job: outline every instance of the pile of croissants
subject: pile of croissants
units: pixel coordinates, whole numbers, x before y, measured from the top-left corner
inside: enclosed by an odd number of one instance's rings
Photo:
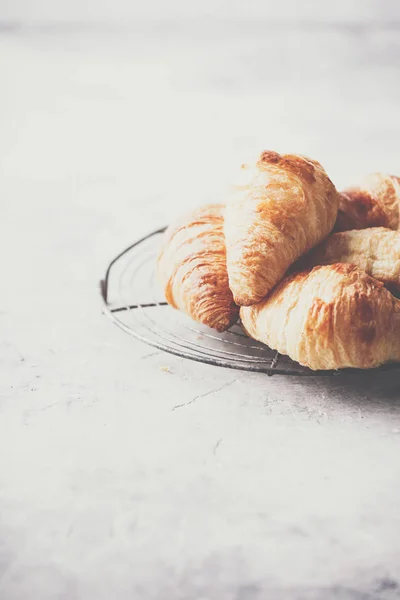
[[[242,165],[239,180],[227,204],[208,204],[200,207],[170,226],[166,231],[157,264],[158,274],[168,303],[198,321],[221,332],[232,326],[239,317],[246,334],[313,370],[348,368],[372,368],[390,361],[400,361],[400,300],[395,296],[400,290],[400,178],[379,173],[368,176],[361,185],[339,193],[319,162],[299,155],[284,155],[265,150],[254,165]]]

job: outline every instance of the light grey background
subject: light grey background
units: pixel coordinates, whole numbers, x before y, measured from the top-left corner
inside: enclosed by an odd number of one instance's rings
[[[400,597],[399,485],[400,415],[398,374],[316,379],[272,378],[189,363],[134,342],[102,317],[97,284],[109,259],[138,236],[169,221],[183,209],[201,202],[224,199],[237,166],[263,148],[305,153],[320,160],[339,187],[353,183],[372,170],[400,173],[400,3],[393,1],[287,2],[104,2],[0,1],[0,151],[1,255],[0,342],[0,599],[5,600],[146,600],[385,599]],[[171,409],[198,396],[202,397],[186,407]]]
[[[203,2],[185,2],[181,0],[138,2],[126,0],[68,0],[11,0],[1,0],[0,6],[2,20],[14,19],[22,23],[89,22],[120,22],[127,19],[135,20],[142,18],[148,18],[155,21],[161,18],[170,20],[177,19],[204,17],[223,20],[254,19],[261,20],[268,23],[272,19],[279,19],[286,23],[292,22],[297,26],[309,21],[326,23],[332,25],[342,22],[379,24],[383,22],[390,23],[400,18],[400,9],[396,0],[339,0],[332,2],[309,0],[284,0],[277,2],[270,0],[251,0],[246,3],[236,0],[203,0]]]

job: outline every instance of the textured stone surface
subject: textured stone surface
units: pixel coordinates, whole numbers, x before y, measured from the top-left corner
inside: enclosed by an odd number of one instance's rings
[[[340,378],[272,378],[190,363],[156,351],[132,340],[102,317],[97,284],[109,259],[141,234],[167,222],[187,206],[223,198],[232,173],[252,152],[265,148],[306,153],[319,159],[340,187],[373,170],[400,171],[400,41],[394,26],[275,28],[265,22],[201,23],[182,21],[160,27],[156,25],[111,32],[14,31],[0,36],[0,132],[1,251],[0,348],[0,597],[5,600],[110,600],[139,600],[391,599],[400,597],[400,550],[398,505],[400,496],[400,382],[397,373]],[[397,3],[378,3],[387,9],[386,19],[396,16]],[[195,403],[173,410],[197,396]]]

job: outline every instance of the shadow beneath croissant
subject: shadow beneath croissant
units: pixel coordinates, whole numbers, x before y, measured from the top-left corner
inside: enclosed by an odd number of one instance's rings
[[[322,394],[327,398],[345,405],[359,407],[364,403],[371,410],[374,406],[382,408],[385,406],[390,411],[400,412],[400,369],[391,371],[382,371],[348,372],[330,376],[321,377],[317,375],[308,377],[285,377],[285,384],[293,384],[298,392],[301,388],[305,395],[317,397]]]

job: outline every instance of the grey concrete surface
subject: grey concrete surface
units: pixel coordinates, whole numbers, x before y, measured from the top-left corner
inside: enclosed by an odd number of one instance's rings
[[[320,160],[340,187],[373,170],[400,172],[400,44],[398,30],[393,26],[276,28],[266,23],[244,27],[183,20],[160,28],[122,28],[120,32],[39,30],[0,34],[0,133],[1,255],[0,344],[0,598],[4,600],[206,600],[370,600],[400,598],[400,393],[398,373],[339,378],[272,378],[195,364],[152,350],[118,331],[102,316],[97,284],[109,259],[138,236],[167,222],[187,206],[223,198],[235,167],[261,148],[307,153]],[[196,397],[196,401],[175,411],[171,409]]]

